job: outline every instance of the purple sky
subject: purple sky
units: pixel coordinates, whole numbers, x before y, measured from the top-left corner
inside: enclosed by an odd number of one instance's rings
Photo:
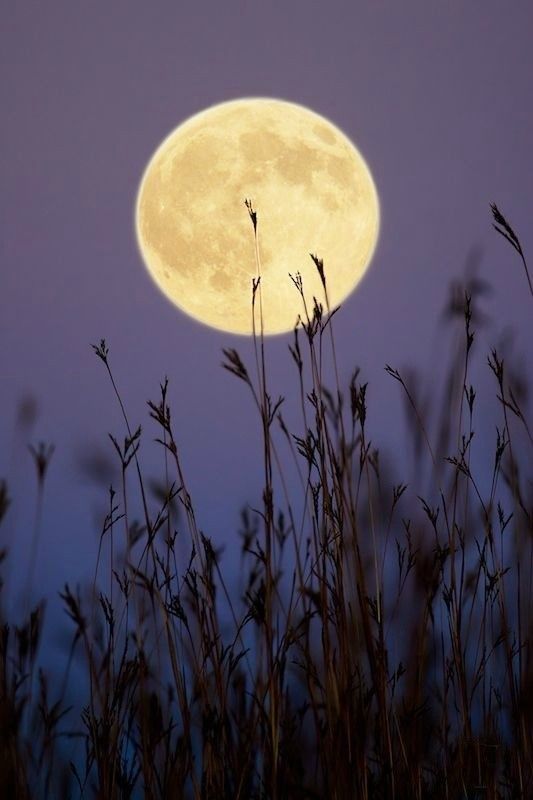
[[[83,573],[88,554],[92,564],[97,528],[95,516],[104,504],[78,466],[81,452],[108,448],[107,431],[122,435],[121,421],[103,370],[88,346],[105,335],[111,348],[112,363],[133,422],[145,424],[147,470],[154,463],[149,442],[155,432],[148,422],[145,401],[156,396],[159,380],[167,373],[183,460],[202,526],[219,541],[230,541],[242,504],[259,502],[258,424],[245,388],[220,368],[222,347],[237,346],[246,358],[251,351],[247,341],[197,325],[164,300],[143,269],[133,234],[133,205],[142,170],[157,145],[180,121],[212,104],[243,96],[272,96],[300,103],[331,119],[355,142],[371,167],[380,195],[382,222],[379,246],[367,276],[336,318],[336,336],[343,379],[359,364],[370,383],[371,423],[397,449],[403,407],[382,366],[416,364],[425,370],[448,355],[449,337],[439,318],[451,279],[461,276],[472,253],[496,291],[485,303],[494,323],[479,334],[480,358],[510,322],[517,327],[516,350],[530,360],[531,306],[521,265],[491,227],[489,203],[495,200],[516,229],[533,266],[533,102],[532,2],[377,2],[293,0],[261,2],[129,2],[83,4],[64,2],[3,4],[0,49],[1,185],[0,372],[2,377],[0,475],[9,478],[15,498],[7,526],[21,553],[28,552],[36,481],[25,441],[48,440],[56,444],[47,491],[38,578],[45,590]],[[287,348],[290,336],[269,340],[268,356],[273,394],[290,394],[296,387]],[[39,412],[32,431],[16,435],[15,422],[20,398],[35,395]]]

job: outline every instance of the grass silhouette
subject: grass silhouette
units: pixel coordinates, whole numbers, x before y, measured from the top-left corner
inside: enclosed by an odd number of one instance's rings
[[[221,554],[199,528],[176,441],[165,379],[156,401],[147,404],[164,460],[159,507],[152,510],[138,454],[142,431],[132,427],[114,375],[106,341],[93,347],[111,382],[124,418],[124,439],[110,438],[120,466],[121,484],[110,489],[93,581],[85,597],[66,584],[61,595],[73,631],[62,679],[39,669],[44,605],[36,606],[19,626],[2,619],[0,638],[0,783],[3,797],[184,798],[223,800],[331,798],[335,800],[529,798],[533,796],[533,550],[532,437],[527,421],[525,388],[495,349],[487,357],[499,408],[487,492],[483,475],[474,474],[472,453],[479,399],[470,381],[475,335],[475,287],[455,298],[454,314],[462,316],[462,341],[444,385],[441,419],[431,419],[419,402],[415,383],[391,365],[385,369],[406,401],[419,474],[423,476],[424,495],[411,486],[407,471],[395,482],[383,465],[368,430],[367,385],[356,370],[347,387],[340,387],[336,361],[333,310],[329,307],[326,270],[319,256],[312,256],[324,289],[324,302],[309,307],[300,275],[291,276],[303,306],[289,349],[294,364],[301,417],[298,431],[291,431],[284,417],[284,398],[273,399],[269,391],[261,310],[261,282],[257,214],[247,200],[256,246],[257,274],[252,287],[255,365],[251,369],[234,349],[224,350],[223,366],[242,383],[256,407],[262,438],[263,495],[260,509],[243,511],[240,535],[244,587],[238,599],[226,582]],[[519,254],[533,295],[528,268],[519,239],[496,206],[492,207],[496,229]],[[67,707],[66,698],[75,658],[88,690],[78,710]],[[39,479],[39,506],[52,450],[43,445],[33,452]],[[282,450],[288,452],[300,489],[287,480]],[[9,510],[8,486],[0,483],[0,522]],[[334,369],[333,390],[323,384],[327,364]],[[131,518],[135,499],[141,504],[143,519]],[[68,755],[72,742],[82,743],[75,758]]]

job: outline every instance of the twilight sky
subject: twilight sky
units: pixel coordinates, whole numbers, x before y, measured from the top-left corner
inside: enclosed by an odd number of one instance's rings
[[[133,423],[144,425],[143,464],[155,476],[160,461],[144,402],[156,397],[159,380],[168,373],[172,406],[185,469],[202,527],[219,542],[231,542],[242,504],[260,502],[259,425],[244,387],[220,367],[222,347],[237,347],[246,360],[251,356],[250,342],[196,324],[165,300],[148,277],[137,251],[133,229],[133,206],[142,171],[157,145],[180,122],[209,105],[243,96],[270,96],[301,103],[332,120],[355,142],[370,166],[381,198],[381,236],[373,262],[363,282],[335,318],[341,377],[346,381],[357,364],[369,382],[370,422],[379,443],[393,451],[401,447],[402,404],[383,364],[416,365],[429,373],[447,358],[450,337],[441,315],[451,280],[464,274],[466,263],[478,262],[478,272],[495,287],[484,306],[492,321],[479,334],[479,362],[511,323],[516,329],[515,352],[531,364],[531,310],[524,274],[510,247],[491,229],[489,203],[495,200],[516,229],[533,265],[533,159],[533,48],[533,7],[528,0],[505,5],[491,0],[463,2],[269,0],[265,2],[127,2],[82,4],[63,2],[3,4],[0,53],[1,162],[0,396],[0,477],[7,477],[15,500],[5,530],[19,559],[28,551],[34,514],[35,476],[26,443],[46,440],[56,444],[47,487],[37,577],[45,592],[87,573],[86,561],[92,565],[105,497],[81,467],[95,451],[112,454],[106,434],[124,435],[120,417],[104,372],[88,344],[107,338],[115,374]],[[288,351],[289,335],[267,342],[272,393],[290,396],[297,388]],[[36,399],[38,413],[31,429],[16,429],[18,403],[31,395]]]

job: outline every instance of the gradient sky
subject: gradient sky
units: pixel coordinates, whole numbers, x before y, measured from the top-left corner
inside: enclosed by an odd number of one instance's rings
[[[249,341],[200,326],[176,310],[154,287],[139,258],[133,231],[133,206],[142,171],[157,145],[180,122],[209,105],[242,96],[272,96],[300,103],[331,119],[357,144],[372,170],[380,197],[382,220],[379,248],[364,280],[336,317],[336,335],[342,380],[359,364],[369,382],[370,423],[382,445],[398,450],[403,406],[383,364],[436,370],[449,353],[449,333],[441,318],[450,281],[461,276],[472,261],[495,289],[484,305],[493,322],[479,333],[479,361],[510,323],[516,328],[516,353],[531,364],[531,311],[525,279],[514,253],[492,229],[489,204],[495,200],[512,223],[533,263],[533,102],[533,7],[529,0],[507,4],[485,0],[462,2],[270,0],[266,2],[125,2],[80,4],[65,1],[4,4],[1,17],[0,76],[1,127],[0,194],[0,373],[2,377],[0,475],[8,478],[14,499],[6,529],[18,561],[28,552],[34,510],[35,476],[26,444],[40,439],[56,443],[46,495],[37,577],[44,593],[87,574],[87,562],[92,566],[106,490],[96,490],[81,462],[96,452],[111,453],[107,432],[123,436],[120,417],[103,369],[88,344],[107,338],[115,374],[134,424],[143,423],[147,435],[142,454],[148,472],[156,472],[150,441],[156,434],[147,417],[145,400],[156,397],[159,382],[166,373],[183,461],[202,527],[219,542],[232,542],[241,505],[260,501],[259,425],[244,387],[220,367],[222,347],[236,347],[249,359]],[[297,389],[284,335],[267,343],[272,393],[289,395]],[[18,403],[31,395],[37,401],[37,416],[30,430],[16,430]]]

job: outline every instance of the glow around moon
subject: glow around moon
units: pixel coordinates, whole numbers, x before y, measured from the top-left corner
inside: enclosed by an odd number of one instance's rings
[[[304,304],[288,274],[301,273],[308,308],[313,308],[313,297],[325,305],[324,291],[310,252],[324,260],[329,302],[332,308],[342,302],[359,283],[369,264],[377,241],[379,225],[379,206],[376,188],[366,162],[348,138],[326,119],[299,105],[273,99],[245,99],[220,104],[195,115],[174,130],[157,149],[143,175],[136,204],[136,231],[142,257],[155,283],[174,304],[200,322],[231,333],[248,334],[252,332],[252,280],[257,274],[253,227],[243,200],[250,199],[257,214],[264,333],[273,334],[293,329]]]

